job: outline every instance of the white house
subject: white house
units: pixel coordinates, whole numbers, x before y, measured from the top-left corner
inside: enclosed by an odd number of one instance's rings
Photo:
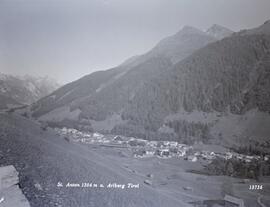
[[[197,160],[198,160],[196,156],[192,155],[190,155],[189,157],[188,155],[188,159],[187,157],[188,161],[193,162],[197,162]]]

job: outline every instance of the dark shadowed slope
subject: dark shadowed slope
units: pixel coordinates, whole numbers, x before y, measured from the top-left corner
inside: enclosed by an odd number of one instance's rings
[[[170,123],[170,128],[174,128],[178,138],[192,136],[210,138],[209,126],[212,126],[212,121],[217,121],[222,119],[222,114],[246,115],[249,110],[257,110],[266,114],[270,112],[269,67],[270,69],[270,37],[267,33],[262,36],[260,28],[259,34],[245,35],[234,35],[217,42],[210,44],[196,52],[191,56],[175,65],[166,75],[157,77],[147,84],[144,89],[137,93],[133,100],[123,112],[123,116],[134,126],[142,125],[144,129],[149,129],[155,132],[161,128],[168,118],[172,115],[179,115],[178,119],[176,123]],[[202,122],[198,118],[200,113],[205,113]],[[185,113],[193,115],[193,119],[184,115]],[[217,117],[208,120],[214,113]],[[196,116],[192,112],[198,112]],[[185,122],[193,122],[190,124]],[[133,128],[129,125],[129,129]],[[225,123],[223,128],[226,128]]]
[[[134,99],[133,104],[146,105],[138,108],[141,110],[147,110],[146,107],[155,109],[151,112],[158,111],[162,114],[162,110],[166,114],[176,112],[182,108],[187,111],[197,110],[206,111],[224,111],[229,105],[232,112],[241,113],[248,105],[240,106],[249,90],[257,84],[260,84],[257,76],[261,76],[265,78],[269,77],[264,75],[268,70],[269,62],[270,36],[252,35],[254,36],[237,36],[214,43],[200,50],[185,60],[175,65],[173,69],[169,71],[166,75],[157,77],[156,79],[148,83],[148,87],[141,91]],[[153,106],[149,103],[156,98]],[[262,94],[266,89],[257,92]],[[264,111],[270,111],[269,108]],[[251,106],[256,108],[256,105]]]

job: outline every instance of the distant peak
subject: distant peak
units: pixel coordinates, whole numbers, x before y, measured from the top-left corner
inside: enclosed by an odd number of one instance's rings
[[[208,29],[215,28],[226,28],[218,24],[214,24]]]
[[[213,24],[210,28],[206,30],[206,33],[211,36],[215,37],[217,39],[222,39],[229,36],[233,33],[233,31],[223,26],[217,24]]]
[[[190,26],[187,25],[183,27],[177,34],[199,34],[197,33],[201,34],[204,34],[204,32],[197,28]]]
[[[207,28],[207,32],[213,30],[224,30],[229,32],[233,32],[233,31],[225,27],[218,24],[213,24],[208,30]]]
[[[0,80],[5,80],[6,79],[6,75],[0,72]]]

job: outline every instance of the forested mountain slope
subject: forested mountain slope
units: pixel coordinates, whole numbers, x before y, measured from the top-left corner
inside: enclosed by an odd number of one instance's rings
[[[64,86],[58,90],[34,104],[32,108],[33,116],[50,121],[62,121],[65,119],[82,120],[89,125],[89,120],[99,121],[103,120],[116,114],[120,114],[125,107],[133,98],[139,89],[143,88],[145,83],[149,82],[154,77],[169,70],[174,63],[183,59],[190,55],[198,49],[216,40],[216,39],[197,29],[186,26],[176,34],[162,40],[151,50],[145,54],[131,58],[119,66],[109,70],[96,72]]]
[[[269,132],[265,128],[265,123],[270,123],[269,112],[270,93],[269,88],[269,52],[270,46],[269,21],[256,29],[242,31],[217,41],[209,38],[207,46],[191,49],[188,56],[181,46],[185,38],[189,39],[185,45],[192,45],[192,40],[197,40],[198,36],[205,38],[205,33],[193,28],[187,27],[175,35],[163,40],[151,51],[141,56],[134,57],[118,67],[107,71],[96,72],[61,88],[49,96],[35,103],[32,108],[34,116],[41,120],[53,123],[61,126],[66,125],[73,127],[85,126],[87,130],[96,130],[110,133],[127,135],[152,139],[171,139],[190,142],[199,141],[223,141],[235,139],[243,140],[256,138],[264,140]],[[253,131],[249,130],[256,123],[261,123]],[[173,42],[181,36],[179,44]],[[175,57],[179,58],[175,64]],[[178,53],[174,51],[178,47]]]
[[[235,134],[230,131],[230,136],[235,136],[250,137],[245,133],[251,124],[256,120],[264,123],[252,131],[254,139],[259,133],[261,137],[266,139],[269,133],[266,129],[265,123],[270,123],[269,113],[270,111],[270,91],[269,87],[270,81],[270,36],[266,34],[236,35],[211,44],[198,51],[191,56],[175,65],[166,75],[158,77],[147,84],[147,86],[136,95],[133,100],[123,113],[123,117],[129,121],[129,129],[136,125],[135,131],[142,130],[146,130],[154,132],[162,131],[166,127],[173,128],[174,136],[178,139],[195,136],[209,140],[215,131],[214,138],[221,137],[222,133],[225,129],[229,131],[228,122],[232,121],[239,122],[239,129],[235,126],[231,125],[231,131],[235,130]],[[218,129],[214,127],[218,125]]]

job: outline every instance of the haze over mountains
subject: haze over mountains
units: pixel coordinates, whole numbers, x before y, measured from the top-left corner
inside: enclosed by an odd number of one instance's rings
[[[46,97],[33,104],[32,109],[33,116],[43,121],[47,121],[51,124],[66,126],[80,127],[84,129],[140,137],[146,137],[150,139],[161,138],[190,141],[223,141],[230,138],[244,139],[251,136],[258,136],[264,139],[268,131],[263,130],[263,125],[257,127],[252,133],[247,130],[254,122],[261,123],[269,123],[269,95],[269,52],[270,44],[269,21],[258,28],[235,33],[221,26],[215,25],[204,32],[192,27],[186,26],[176,34],[161,41],[150,51],[144,55],[133,57],[118,67],[105,71],[95,72],[76,81],[62,87]],[[233,128],[235,124],[239,124],[239,128]]]
[[[30,104],[44,97],[61,86],[54,80],[47,77],[39,77],[39,78],[28,75],[23,77],[9,75],[0,73],[0,85],[1,109],[11,107],[11,106],[26,105]]]

